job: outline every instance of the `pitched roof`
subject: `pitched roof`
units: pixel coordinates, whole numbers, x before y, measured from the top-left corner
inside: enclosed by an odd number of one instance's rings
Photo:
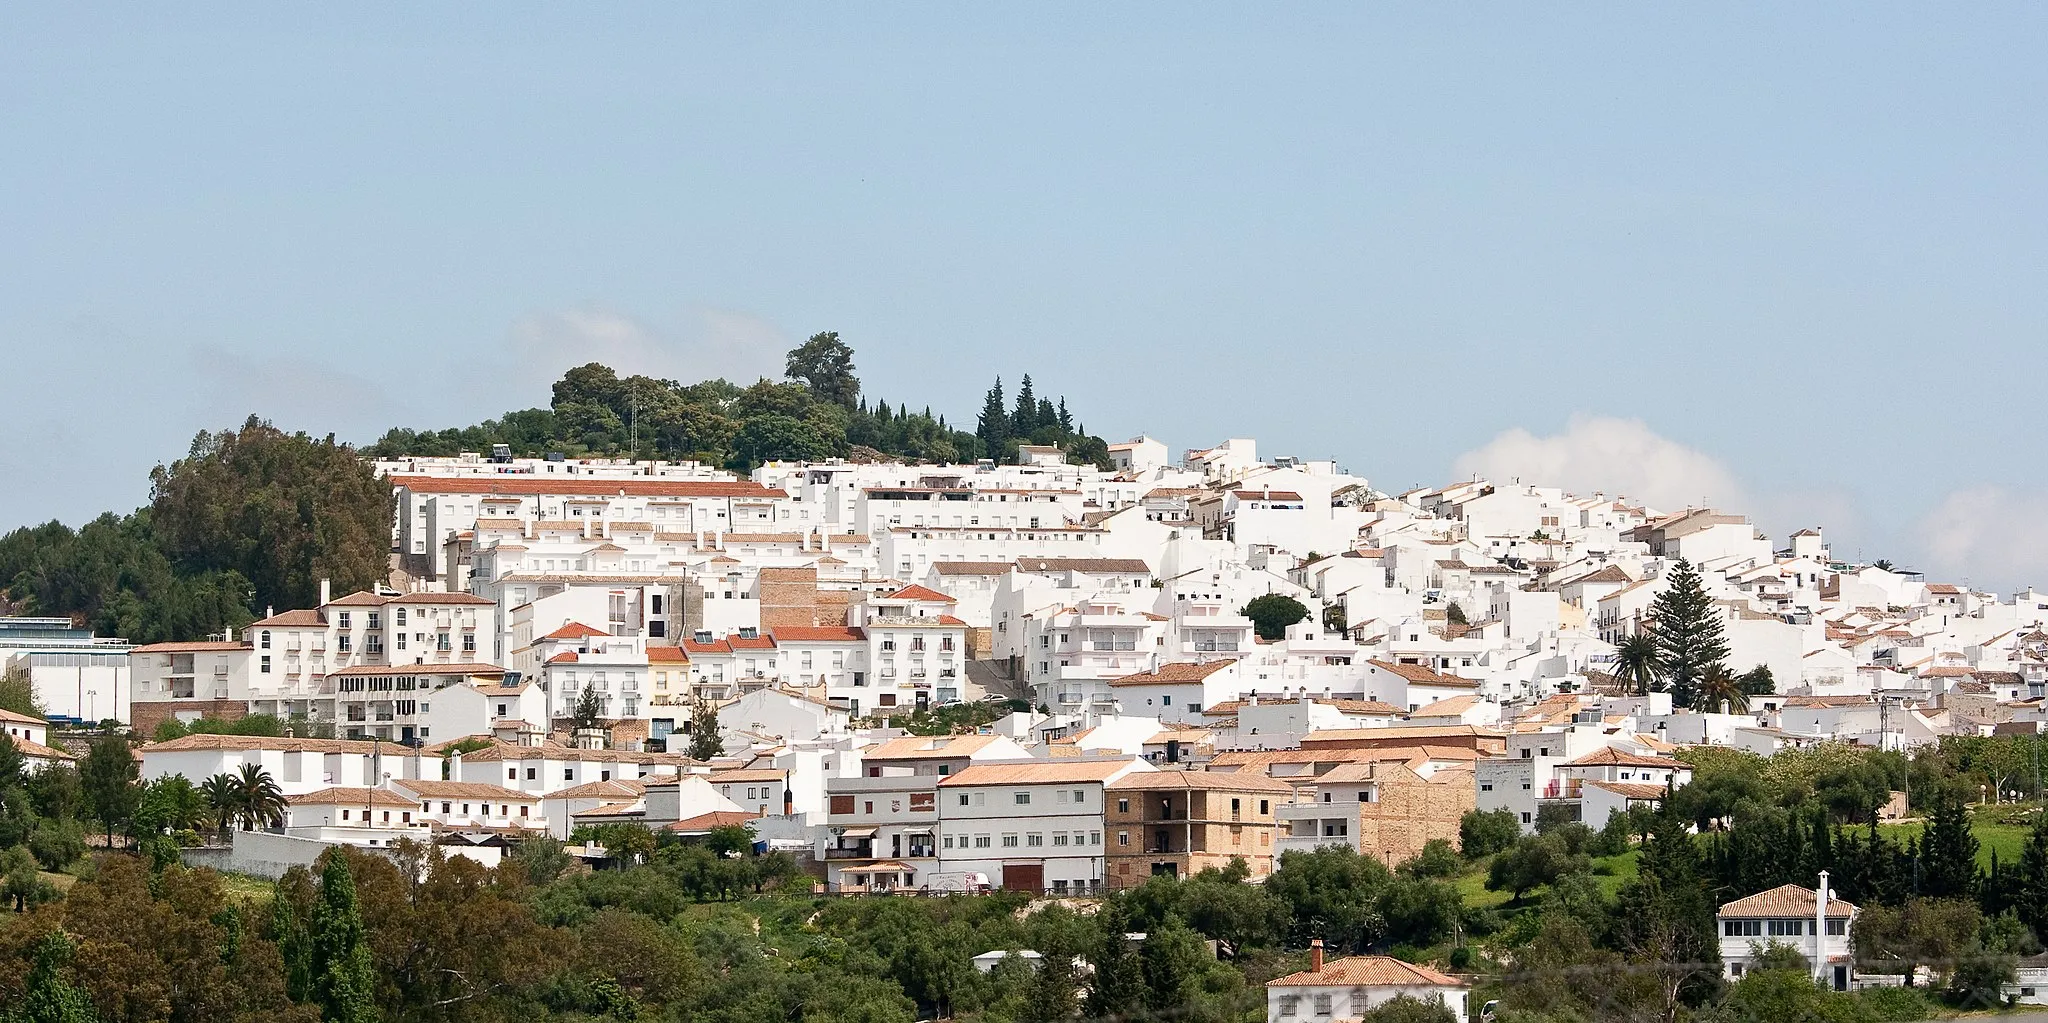
[[[206,751],[268,751],[370,754],[380,748],[378,744],[365,740],[325,739],[205,734],[201,733],[184,736],[170,741],[147,744],[139,748],[140,754]],[[389,755],[395,755],[402,747],[385,743],[381,748]]]
[[[1815,890],[1794,884],[1787,884],[1722,905],[1718,915],[1725,917],[1811,917],[1814,913],[1817,895]],[[1826,917],[1846,917],[1856,912],[1858,907],[1853,904],[1834,897],[1831,892],[1826,909]]]
[[[544,798],[549,800],[566,799],[585,799],[592,798],[609,800],[636,799],[645,793],[645,783],[637,780],[609,779],[590,782],[549,793]]]
[[[963,562],[943,561],[932,564],[933,569],[943,576],[1002,575],[1012,571],[1013,564],[1009,562]]]
[[[1120,772],[1132,769],[1137,760],[1078,761],[1035,760],[1028,762],[998,762],[975,764],[939,781],[940,787],[987,785],[1051,784],[1093,781],[1107,781]]]
[[[579,622],[572,621],[549,633],[541,639],[546,640],[570,640],[593,637],[608,637],[609,633]]]
[[[615,479],[561,479],[490,477],[436,477],[413,475],[394,475],[388,478],[394,487],[404,487],[415,493],[563,495],[669,497],[787,497],[786,492],[749,481],[684,481],[637,478]]]
[[[539,797],[491,783],[418,779],[393,780],[392,784],[421,796],[439,799],[448,798],[459,798],[489,800],[505,802],[536,802]]]
[[[312,792],[288,797],[288,803],[295,805],[334,805],[348,807],[373,806],[409,809],[416,808],[414,802],[386,789],[358,787],[329,787]]]
[[[1316,987],[1427,986],[1470,987],[1468,982],[1419,965],[1407,963],[1387,956],[1351,956],[1327,962],[1321,971],[1302,971],[1269,981],[1267,987]]]
[[[759,819],[761,815],[757,813],[740,811],[713,811],[693,817],[676,821],[665,826],[664,830],[675,832],[692,832],[709,831],[720,827],[743,826],[754,820]]]
[[[1412,683],[1434,685],[1441,685],[1476,688],[1478,683],[1466,679],[1442,674],[1424,665],[1399,664],[1372,658],[1368,663],[1383,670],[1396,674]]]
[[[1661,800],[1669,793],[1665,786],[1651,783],[1615,782],[1596,780],[1588,780],[1583,785],[1614,793],[1628,799],[1649,800]]]
[[[1004,737],[993,735],[961,735],[957,736],[906,736],[888,740],[869,750],[863,756],[864,761],[910,759],[940,759],[969,756],[996,742]]]
[[[46,725],[46,721],[41,718],[0,708],[0,722],[12,722],[24,724]]]
[[[651,644],[646,647],[646,655],[650,664],[659,663],[688,663],[688,657],[684,650],[677,646],[659,645]]]
[[[242,642],[200,641],[190,642],[170,642],[151,644],[131,648],[130,653],[187,653],[210,652],[229,652],[252,649],[250,644]]]
[[[76,756],[62,749],[52,747],[18,736],[3,736],[11,740],[17,752],[23,757],[44,760],[78,760]]]
[[[250,628],[271,627],[319,627],[325,625],[325,620],[317,609],[289,610],[281,614],[273,615],[251,623]]]
[[[897,599],[930,602],[958,603],[954,598],[921,585],[913,584],[904,587],[888,595],[885,599]]]
[[[1178,770],[1132,772],[1110,783],[1109,788],[1119,791],[1184,789],[1292,793],[1293,786],[1257,773]]]
[[[1624,766],[1669,769],[1689,769],[1690,765],[1674,759],[1638,755],[1608,745],[1566,763],[1561,766]]]
[[[1072,571],[1087,574],[1147,574],[1152,570],[1142,559],[1094,558],[1023,558],[1014,562],[1019,569],[1026,572],[1053,572]]]
[[[1227,668],[1234,667],[1237,663],[1233,658],[1202,663],[1180,662],[1164,664],[1154,671],[1139,673],[1110,680],[1108,684],[1112,686],[1134,686],[1199,682]]]
[[[742,770],[715,771],[704,778],[707,782],[714,784],[761,782],[783,782],[787,780],[789,771],[781,769],[740,769]]]

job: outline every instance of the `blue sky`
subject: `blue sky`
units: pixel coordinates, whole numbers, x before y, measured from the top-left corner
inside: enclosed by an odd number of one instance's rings
[[[258,413],[286,426],[368,441],[386,425],[449,426],[545,401],[547,380],[590,358],[676,378],[772,373],[794,339],[834,328],[855,346],[869,393],[969,418],[992,375],[1030,373],[1113,439],[1144,430],[1179,448],[1250,434],[1270,453],[1330,455],[1389,489],[1481,471],[1735,506],[1774,531],[1823,523],[1843,553],[1890,557],[1984,585],[2048,584],[2048,495],[2036,394],[2048,361],[2048,9],[2035,5],[1264,5],[659,5],[370,8],[8,6],[0,11],[0,357],[12,436],[0,449],[0,527],[143,503],[149,466],[180,454],[195,431]]]

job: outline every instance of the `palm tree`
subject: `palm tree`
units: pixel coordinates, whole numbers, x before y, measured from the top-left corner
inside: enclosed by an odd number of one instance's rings
[[[1720,663],[1708,666],[1700,681],[1699,704],[1695,709],[1710,712],[1723,708],[1730,713],[1747,713],[1749,704],[1749,696],[1744,690],[1741,680]]]
[[[199,788],[206,802],[210,814],[220,835],[225,838],[236,816],[237,797],[235,777],[225,773],[217,773],[206,780]]]
[[[1616,645],[1615,677],[1620,681],[1625,691],[1646,696],[1658,680],[1658,650],[1655,639],[1647,627],[1641,627]]]
[[[239,775],[232,780],[234,797],[233,804],[235,815],[242,827],[250,830],[284,825],[287,800],[282,791],[269,774],[256,764],[243,764]]]

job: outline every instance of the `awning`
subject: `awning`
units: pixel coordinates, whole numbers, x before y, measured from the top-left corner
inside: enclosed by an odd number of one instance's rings
[[[914,872],[916,868],[909,864],[898,861],[879,861],[858,867],[846,868],[848,872],[865,873],[907,873]]]
[[[841,832],[841,837],[854,839],[871,838],[876,836],[879,827],[873,826],[867,827],[857,827],[847,828]]]

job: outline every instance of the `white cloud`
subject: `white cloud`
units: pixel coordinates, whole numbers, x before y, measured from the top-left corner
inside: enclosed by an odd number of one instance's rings
[[[693,309],[681,327],[665,330],[619,312],[593,307],[529,314],[513,324],[508,343],[510,359],[530,375],[530,382],[544,386],[556,380],[569,368],[592,362],[605,363],[623,376],[638,374],[690,382],[719,376],[744,385],[761,376],[780,377],[784,353],[796,343],[763,319],[742,312],[712,308]],[[544,393],[533,400],[544,405]]]
[[[1481,447],[1460,456],[1453,466],[1460,477],[1476,474],[1501,483],[1517,478],[1532,484],[1559,486],[1581,494],[1599,491],[1611,495],[1624,495],[1665,511],[1699,505],[1703,499],[1712,506],[1740,511],[1746,495],[1731,471],[1715,457],[1659,435],[1640,420],[1577,413],[1560,433],[1540,437],[1519,426],[1503,432]]]
[[[1927,561],[1922,567],[1932,579],[1968,580],[1972,586],[2005,588],[2026,585],[2048,585],[2048,491],[2018,491],[1999,485],[1985,485],[1952,492],[1916,523],[1915,532]]]

